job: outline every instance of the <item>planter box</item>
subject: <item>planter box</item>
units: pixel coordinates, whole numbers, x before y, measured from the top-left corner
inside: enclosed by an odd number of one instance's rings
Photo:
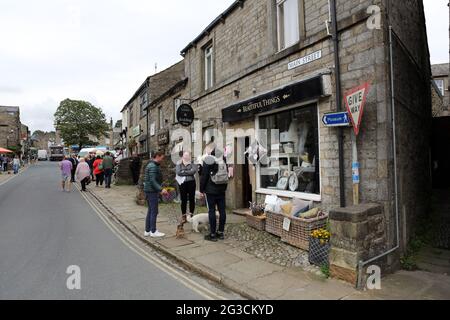
[[[310,264],[315,265],[321,267],[324,265],[329,266],[329,256],[330,248],[331,246],[329,241],[328,241],[323,244],[321,244],[321,240],[320,239],[312,238],[311,236],[309,247],[309,260]]]
[[[292,217],[289,218],[291,222],[289,231],[283,230],[283,221],[285,217],[281,216],[282,217],[281,226],[282,232],[281,237],[282,241],[283,241],[301,249],[308,251],[310,249],[309,242],[310,244],[311,233],[315,230],[325,228],[328,220],[328,214],[323,215],[312,219],[304,219]]]
[[[281,214],[274,213],[269,211],[266,211],[266,217],[267,215],[265,230],[269,233],[279,237],[282,235],[283,223],[285,216]]]
[[[265,231],[266,227],[266,216],[260,216],[246,215],[246,220],[248,225],[251,227],[260,231]]]

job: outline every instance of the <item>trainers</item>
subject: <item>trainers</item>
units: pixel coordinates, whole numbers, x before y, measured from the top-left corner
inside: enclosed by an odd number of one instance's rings
[[[225,238],[224,233],[218,232],[217,231],[216,236],[219,240],[224,240]]]
[[[145,232],[144,235],[144,237],[147,237],[151,236],[151,232]]]
[[[151,233],[150,237],[151,236],[153,238],[160,238],[165,236],[165,234],[158,231],[154,232],[156,233]]]
[[[214,235],[209,234],[204,237],[204,238],[206,241],[217,242],[218,240],[216,236]]]

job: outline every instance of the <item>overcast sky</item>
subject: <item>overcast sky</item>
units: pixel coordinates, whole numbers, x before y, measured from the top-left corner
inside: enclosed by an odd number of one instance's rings
[[[155,73],[155,62],[159,71],[181,60],[180,51],[192,40],[217,16],[231,4],[234,0],[172,0],[168,1],[140,0],[0,0],[0,105],[20,106],[22,122],[29,125],[31,130],[53,130],[53,115],[60,101],[66,98],[87,100],[100,107],[115,121],[121,118],[120,110],[147,76]],[[448,62],[449,36],[448,38],[449,21],[448,0],[424,0],[426,11],[432,63]]]

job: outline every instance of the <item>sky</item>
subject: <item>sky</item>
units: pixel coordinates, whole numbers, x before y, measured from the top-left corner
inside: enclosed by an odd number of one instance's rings
[[[191,41],[214,19],[235,0],[172,0],[168,1],[140,0],[0,0],[0,105],[21,106],[21,121],[33,130],[53,131],[53,115],[60,102],[66,98],[86,100],[103,109],[108,119],[113,118],[114,122],[121,119],[121,109],[147,77],[155,73],[155,63],[158,72],[181,60],[180,51]],[[448,62],[449,22],[448,0],[424,0],[432,63]]]

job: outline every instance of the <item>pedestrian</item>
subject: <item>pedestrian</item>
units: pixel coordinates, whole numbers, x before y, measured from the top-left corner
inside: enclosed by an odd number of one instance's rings
[[[177,181],[179,185],[181,200],[182,223],[186,223],[187,219],[187,204],[189,200],[189,215],[193,215],[195,210],[195,203],[196,183],[195,176],[198,171],[198,166],[192,162],[192,160],[190,152],[185,152],[181,160],[177,163],[176,169]]]
[[[114,164],[114,160],[112,157],[110,152],[106,152],[106,153],[103,159],[103,165],[105,184],[105,188],[107,189],[111,188],[111,181],[113,172]]]
[[[21,164],[19,157],[16,155],[13,160],[13,171],[15,175],[18,174]]]
[[[3,164],[5,160],[5,159],[4,155],[0,154],[0,173],[3,172]]]
[[[210,234],[205,236],[205,240],[216,242],[224,239],[224,235],[226,220],[226,210],[225,195],[228,183],[228,171],[226,163],[222,153],[216,149],[215,149],[204,159],[200,184],[200,192],[205,195],[208,209],[210,228]],[[219,226],[217,231],[216,207],[219,214]]]
[[[95,156],[94,156],[90,154],[89,153],[89,157],[87,162],[90,168],[91,172],[91,180],[93,181],[97,180],[95,178],[94,172],[94,168],[93,165],[96,159],[95,160]]]
[[[79,162],[75,154],[72,154],[71,158],[69,158],[69,160],[72,164],[71,178],[71,182],[74,183],[75,181],[75,177],[76,169],[78,165]]]
[[[72,163],[68,160],[67,156],[64,156],[63,160],[60,164],[61,175],[62,179],[62,192],[66,191],[66,186],[67,188],[67,192],[71,192],[71,179]]]
[[[3,171],[6,172],[8,171],[9,159],[9,157],[7,156],[4,157],[3,166]]]
[[[101,156],[99,155],[101,154],[97,154],[95,161],[93,163],[93,172],[96,179],[96,186],[103,186],[104,178],[103,161]]]
[[[87,191],[86,189],[86,185],[90,183],[90,181],[91,171],[88,163],[87,163],[85,158],[80,158],[80,160],[76,170],[76,177],[78,181],[80,181],[82,187],[82,191]]]
[[[132,174],[133,181],[134,185],[138,185],[139,181],[139,176],[140,172],[141,164],[140,158],[136,155],[133,155],[133,156],[130,162],[130,167]]]
[[[148,203],[148,211],[146,219],[145,233],[144,236],[147,237],[158,238],[163,237],[166,235],[158,231],[156,227],[156,223],[158,214],[159,194],[165,195],[167,191],[164,191],[162,187],[163,179],[160,167],[161,164],[164,159],[164,153],[160,152],[155,152],[151,160],[147,166],[145,170],[144,187],[144,191],[146,195]]]

